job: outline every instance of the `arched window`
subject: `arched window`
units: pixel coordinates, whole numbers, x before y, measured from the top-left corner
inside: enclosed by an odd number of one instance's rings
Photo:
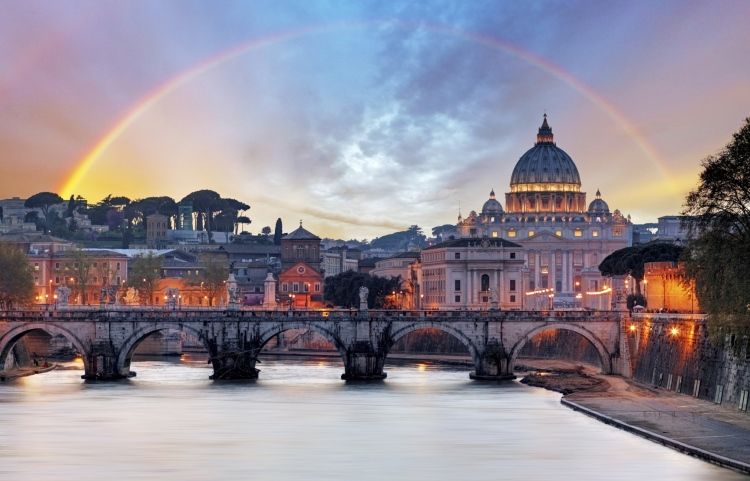
[[[485,274],[484,273],[481,277],[481,291],[485,292],[489,290],[489,285],[490,281],[489,279],[489,275]]]

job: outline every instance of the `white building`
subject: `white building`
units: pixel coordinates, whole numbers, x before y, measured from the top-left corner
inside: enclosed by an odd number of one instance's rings
[[[484,238],[480,239],[465,238],[447,241],[424,249],[421,256],[421,278],[418,296],[421,307],[428,309],[482,309],[499,308],[504,310],[523,309],[524,261],[523,248],[518,244],[497,238]]]
[[[612,213],[598,190],[594,200],[586,206],[586,193],[581,191],[581,180],[576,165],[568,154],[557,146],[545,115],[543,123],[538,132],[536,144],[519,159],[511,175],[510,190],[505,196],[505,210],[492,191],[479,214],[473,211],[465,219],[459,214],[457,229],[460,238],[502,238],[523,246],[527,272],[523,286],[526,296],[525,306],[532,308],[549,304],[558,307],[583,307],[598,308],[609,303],[607,280],[600,275],[597,265],[611,252],[630,245],[632,225],[617,209]]]

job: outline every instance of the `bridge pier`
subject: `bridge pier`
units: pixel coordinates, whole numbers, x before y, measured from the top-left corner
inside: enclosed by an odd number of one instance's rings
[[[383,371],[385,359],[385,353],[375,350],[370,342],[366,341],[359,341],[354,343],[351,347],[347,349],[344,361],[345,365],[345,372],[341,375],[341,379],[349,381],[358,381],[381,380],[386,378],[387,374]]]
[[[475,361],[475,371],[470,374],[470,379],[482,381],[502,381],[515,379],[513,372],[513,362],[501,343],[494,342],[488,344]]]
[[[89,352],[80,353],[86,357],[85,370],[81,378],[88,380],[116,380],[134,376],[135,374],[129,371],[129,363],[122,373],[118,365],[118,353],[111,343],[98,341],[93,343]]]

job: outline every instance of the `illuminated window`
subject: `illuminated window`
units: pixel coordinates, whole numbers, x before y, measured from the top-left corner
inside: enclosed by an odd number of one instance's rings
[[[529,230],[528,233],[528,237],[533,237],[535,235],[535,231],[531,230]]]
[[[597,230],[593,230],[595,231],[592,231],[592,236],[594,237],[598,237],[599,235],[598,231]]]
[[[574,235],[576,237],[582,237],[582,233],[581,229],[577,228],[576,230],[575,228]]]
[[[490,221],[494,223],[495,221],[495,217],[491,217],[490,220]]]
[[[508,231],[508,237],[511,238],[515,238],[516,236],[516,231],[513,229],[512,229]]]
[[[556,236],[561,237],[562,237],[562,231],[560,230],[556,230],[555,233]]]
[[[615,228],[613,232],[613,235],[617,237],[621,236],[622,232],[620,228]]]
[[[492,236],[493,238],[497,238],[498,236],[498,235],[497,231],[492,231]]]

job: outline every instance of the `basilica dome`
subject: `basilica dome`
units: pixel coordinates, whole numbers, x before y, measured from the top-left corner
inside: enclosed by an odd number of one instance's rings
[[[490,197],[484,204],[482,208],[482,214],[499,214],[503,213],[503,208],[499,201],[497,201],[495,197],[494,188],[490,193]]]
[[[608,214],[610,213],[608,205],[601,197],[601,193],[598,189],[596,193],[596,197],[590,204],[588,209],[588,213],[597,215]]]
[[[576,192],[580,191],[581,180],[577,167],[569,155],[555,144],[552,131],[547,122],[547,117],[545,113],[542,126],[538,129],[537,142],[533,147],[520,157],[511,175],[511,191],[515,192],[532,191],[571,191]]]

